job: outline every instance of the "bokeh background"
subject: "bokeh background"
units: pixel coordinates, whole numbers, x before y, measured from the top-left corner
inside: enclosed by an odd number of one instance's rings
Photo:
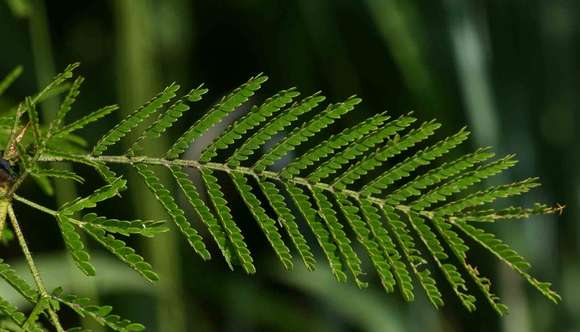
[[[472,138],[462,151],[491,144],[499,154],[516,153],[521,163],[500,181],[540,175],[544,187],[513,202],[530,205],[535,201],[567,204],[564,215],[543,217],[491,227],[534,264],[533,272],[541,279],[552,280],[564,299],[558,306],[551,303],[492,258],[476,250],[476,260],[486,274],[492,276],[501,297],[510,306],[511,314],[500,319],[481,300],[478,312],[467,314],[448,290],[446,308],[435,312],[421,294],[414,303],[405,304],[398,295],[385,295],[373,274],[368,274],[373,286],[364,290],[335,283],[322,263],[317,272],[284,271],[256,229],[245,230],[257,259],[258,275],[251,276],[229,271],[220,258],[204,264],[176,233],[164,235],[155,240],[131,242],[153,263],[163,281],[151,287],[130,270],[95,248],[98,277],[89,280],[79,275],[64,254],[56,225],[47,217],[19,208],[32,247],[48,285],[60,285],[114,306],[120,314],[149,325],[149,331],[575,331],[580,331],[580,230],[578,226],[580,193],[580,2],[567,0],[489,1],[324,0],[274,1],[256,0],[82,1],[6,0],[0,1],[0,75],[21,64],[26,72],[0,101],[4,110],[35,91],[68,63],[82,61],[80,72],[87,78],[75,111],[78,116],[110,103],[120,103],[123,112],[129,112],[173,81],[190,88],[204,81],[210,89],[207,100],[215,100],[256,73],[265,72],[271,79],[258,97],[294,85],[306,94],[321,90],[331,100],[342,100],[355,93],[365,99],[357,115],[368,115],[387,110],[394,116],[413,110],[422,119],[436,118],[445,124],[440,135],[450,134],[467,124],[473,132]],[[138,180],[119,205],[106,207],[109,216],[149,218],[164,217]],[[53,205],[99,185],[97,177],[88,175],[88,184],[79,188],[61,183],[52,197],[42,194],[32,182],[24,188],[30,198]],[[15,245],[0,246],[0,254],[26,273]],[[116,120],[112,117],[82,134],[92,142]],[[16,303],[26,305],[2,283],[0,293]],[[357,117],[347,117],[337,128],[349,126]],[[48,102],[43,109],[47,118],[55,105]],[[104,331],[88,321],[81,323],[97,331]],[[75,324],[75,315],[66,316],[67,324]],[[162,141],[150,151],[163,149]]]

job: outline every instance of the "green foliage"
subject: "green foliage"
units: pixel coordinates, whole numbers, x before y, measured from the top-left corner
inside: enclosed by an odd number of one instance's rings
[[[118,220],[86,211],[110,200],[117,200],[129,184],[112,169],[117,165],[126,165],[138,173],[148,189],[165,210],[170,220],[202,260],[213,258],[203,236],[204,227],[231,270],[240,268],[247,273],[256,273],[256,267],[239,220],[234,217],[232,201],[242,202],[246,212],[254,218],[284,268],[291,269],[295,263],[293,256],[294,250],[309,270],[316,269],[315,244],[319,247],[337,281],[346,283],[350,277],[359,288],[367,287],[371,278],[366,269],[374,270],[387,293],[398,290],[407,302],[415,299],[415,286],[422,288],[435,308],[445,305],[440,283],[445,282],[468,311],[476,310],[476,297],[468,285],[474,285],[497,313],[503,316],[508,309],[491,290],[491,283],[468,260],[468,247],[463,238],[469,238],[513,269],[550,300],[557,302],[561,299],[547,284],[529,274],[530,264],[513,249],[492,234],[478,227],[484,223],[526,218],[531,215],[561,212],[541,203],[529,208],[511,207],[500,210],[488,206],[497,200],[522,194],[539,185],[535,178],[508,184],[469,191],[471,187],[517,164],[512,155],[483,164],[494,155],[486,147],[449,161],[437,161],[469,138],[469,131],[462,129],[454,135],[421,147],[441,125],[433,120],[412,128],[415,117],[405,115],[391,120],[387,114],[378,114],[327,137],[323,134],[362,100],[354,97],[318,110],[325,98],[318,93],[295,102],[300,93],[294,87],[275,94],[256,106],[244,107],[247,111],[222,132],[202,152],[198,160],[183,159],[181,155],[197,140],[232,113],[236,115],[268,78],[258,75],[224,97],[189,127],[162,157],[143,155],[140,148],[148,141],[164,135],[190,108],[189,103],[200,101],[207,90],[200,86],[177,98],[178,85],[173,84],[114,126],[87,153],[84,141],[71,134],[112,113],[118,106],[107,106],[67,124],[67,118],[78,96],[83,79],[79,77],[72,82],[54,120],[46,124],[40,122],[36,109],[37,103],[59,92],[74,75],[76,64],[70,66],[37,95],[27,98],[14,110],[0,117],[3,128],[7,128],[5,159],[22,165],[23,171],[2,190],[0,231],[8,227],[7,215],[35,279],[36,288],[29,285],[0,259],[0,276],[35,307],[28,317],[0,297],[0,313],[25,329],[38,331],[40,317],[46,316],[57,330],[63,330],[57,315],[61,305],[67,306],[83,317],[91,317],[101,324],[118,331],[141,331],[143,326],[110,314],[111,307],[89,305],[87,299],[65,294],[60,289],[48,294],[43,285],[10,204],[18,202],[54,216],[66,247],[77,267],[89,277],[97,272],[91,263],[89,249],[80,236],[84,233],[146,279],[153,282],[159,278],[149,263],[118,236],[136,235],[153,237],[170,229],[160,220]],[[30,174],[45,185],[49,179],[84,181],[76,172],[45,167],[45,162],[63,162],[90,166],[104,179],[104,185],[85,197],[78,197],[55,210],[35,203],[20,195],[19,187]],[[105,155],[106,150],[131,133],[138,137],[127,151],[118,155]],[[178,203],[177,192],[181,192],[194,212],[192,220]],[[175,191],[156,174],[168,170],[178,186]],[[0,93],[19,75],[17,69],[0,83]],[[285,162],[285,157],[293,151],[299,151],[292,161]],[[200,181],[196,183],[189,171],[199,174]],[[434,269],[441,271],[441,280],[435,277]],[[228,184],[236,189],[234,193],[225,189]],[[368,267],[362,254],[369,257]]]

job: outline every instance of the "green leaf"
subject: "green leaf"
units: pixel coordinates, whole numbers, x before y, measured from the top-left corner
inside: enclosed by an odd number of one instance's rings
[[[77,212],[90,208],[94,208],[98,203],[111,198],[117,195],[122,191],[126,189],[126,185],[127,181],[119,177],[115,181],[96,190],[90,195],[86,197],[80,197],[74,200],[63,205],[60,209],[61,213],[64,215],[70,216]]]
[[[317,93],[304,99],[288,108],[287,110],[281,113],[270,121],[264,126],[260,128],[249,138],[228,157],[227,163],[230,167],[234,167],[238,166],[252,155],[265,143],[277,134],[296,121],[300,115],[304,114],[316,108],[325,98]]]
[[[62,169],[49,169],[38,168],[30,170],[30,171],[33,176],[40,177],[47,177],[52,178],[72,180],[80,183],[84,183],[84,179],[82,177],[71,171],[66,170]]]
[[[63,137],[68,135],[87,126],[87,125],[99,120],[113,112],[119,108],[117,105],[108,105],[110,106],[105,106],[67,125],[60,129],[55,131],[53,138]]]
[[[41,314],[46,310],[50,308],[50,299],[45,297],[38,301],[22,326],[23,331],[43,331],[43,329],[37,326],[37,322]]]
[[[189,127],[161,158],[143,155],[140,148],[146,143],[167,133],[189,109],[189,102],[199,101],[208,90],[200,86],[176,99],[177,86],[172,85],[118,124],[100,139],[90,155],[84,152],[85,142],[73,132],[112,112],[113,106],[96,111],[62,128],[61,123],[77,96],[82,78],[67,84],[75,66],[71,66],[45,89],[0,118],[0,127],[6,133],[18,133],[23,127],[21,118],[27,111],[33,131],[13,150],[16,135],[11,135],[5,159],[13,161],[20,157],[20,165],[39,182],[48,184],[48,178],[81,180],[77,173],[40,168],[40,162],[74,162],[92,167],[108,184],[90,195],[73,199],[56,212],[15,195],[19,201],[52,215],[58,215],[67,247],[78,263],[87,270],[88,257],[74,227],[84,230],[117,256],[149,279],[157,279],[149,265],[129,247],[111,234],[154,236],[168,229],[161,221],[119,220],[90,213],[78,220],[74,215],[120,194],[127,184],[111,170],[113,164],[128,165],[137,172],[197,253],[205,260],[211,257],[196,226],[204,226],[231,269],[240,265],[248,274],[256,271],[248,244],[230,208],[239,197],[254,217],[276,255],[287,269],[293,266],[291,249],[296,251],[308,269],[315,269],[315,243],[320,248],[337,280],[344,283],[349,273],[359,287],[365,287],[366,267],[375,272],[387,293],[399,289],[406,302],[414,299],[413,274],[435,307],[442,307],[444,299],[430,268],[437,268],[468,311],[475,310],[474,284],[498,314],[506,314],[507,308],[492,291],[491,283],[468,260],[467,238],[472,239],[513,268],[551,300],[558,301],[559,297],[548,284],[531,277],[527,271],[529,263],[497,238],[469,223],[520,219],[531,215],[561,213],[563,208],[539,204],[530,208],[514,206],[502,210],[484,207],[501,199],[521,195],[538,185],[536,178],[505,185],[469,190],[479,183],[515,165],[513,156],[486,163],[494,155],[487,149],[480,149],[450,161],[439,159],[467,139],[468,133],[464,128],[454,135],[425,144],[441,125],[434,121],[413,126],[416,119],[408,114],[392,120],[382,113],[362,120],[332,135],[326,133],[361,101],[354,97],[315,111],[325,98],[317,93],[296,102],[297,89],[284,90],[265,100],[248,106],[246,113],[222,132],[202,153],[198,161],[179,158],[193,142],[207,135],[211,129],[247,102],[260,88],[266,77],[256,76],[223,98]],[[61,106],[56,123],[43,132],[34,107],[42,100],[68,89],[68,94]],[[177,197],[153,171],[153,167],[163,167],[170,170],[200,225],[191,225],[177,202]],[[127,152],[119,155],[103,155],[105,151],[148,119],[149,123]],[[279,171],[267,170],[294,150],[302,152]],[[218,173],[232,181],[238,196],[218,181]],[[202,176],[198,187],[184,169],[192,168]],[[361,247],[371,260],[365,266],[356,250]],[[38,294],[33,288],[27,299],[36,304]],[[10,282],[22,292],[29,292],[17,280]],[[0,275],[15,277],[3,269],[0,263]],[[36,146],[30,146],[30,136],[34,136]]]
[[[252,78],[247,82],[226,96],[218,103],[214,106],[200,119],[195,123],[181,136],[177,140],[172,146],[165,156],[169,159],[174,159],[186,151],[190,144],[204,133],[245,102],[255,93],[268,78],[264,76],[259,75]]]
[[[235,186],[246,205],[264,233],[279,259],[286,269],[291,269],[293,265],[290,251],[282,239],[281,235],[275,221],[267,215],[260,202],[252,192],[251,186],[247,184],[247,180],[243,175],[236,173],[231,173],[230,176],[233,181]]]
[[[326,110],[318,114],[308,122],[292,131],[291,133],[279,142],[271,149],[267,152],[255,163],[253,167],[257,172],[261,172],[281,158],[289,152],[295,149],[297,146],[306,141],[315,134],[333,123],[343,115],[354,109],[355,106],[361,102],[361,99],[353,96],[341,103],[328,106]]]
[[[374,195],[379,196],[386,189],[395,182],[409,176],[411,172],[412,172],[421,166],[429,165],[434,160],[449,152],[453,148],[460,144],[468,138],[469,134],[464,128],[456,134],[447,138],[428,148],[420,151],[411,157],[406,158],[406,159],[380,175],[362,187],[360,191],[362,195]]]
[[[142,331],[146,328],[141,324],[132,322],[132,321],[122,318],[115,314],[111,314],[112,308],[111,306],[99,306],[90,304],[90,299],[68,294],[63,294],[61,289],[58,289],[53,292],[52,297],[61,303],[69,307],[82,317],[90,317],[102,326],[106,326],[115,331],[125,332],[138,331]]]
[[[476,310],[476,298],[468,293],[468,289],[466,283],[458,269],[453,264],[444,262],[449,258],[439,240],[433,232],[420,216],[416,214],[411,214],[407,216],[410,224],[430,253],[433,259],[443,274],[457,296],[468,311],[472,312]]]
[[[442,295],[437,287],[435,279],[431,275],[431,271],[427,268],[422,267],[427,264],[426,260],[418,249],[416,248],[415,241],[411,235],[405,223],[403,223],[398,215],[392,207],[384,206],[382,212],[389,226],[394,237],[409,265],[411,269],[417,277],[427,296],[430,301],[436,309],[444,305]]]
[[[329,263],[332,272],[337,281],[342,282],[347,282],[347,276],[343,270],[343,265],[340,258],[337,253],[338,248],[334,243],[332,238],[328,230],[320,220],[317,211],[312,206],[308,197],[301,188],[290,183],[286,183],[287,190],[290,196],[311,230],[315,236]]]
[[[439,208],[433,211],[439,216],[442,216],[459,213],[469,208],[491,203],[500,198],[507,198],[513,196],[519,195],[541,185],[537,182],[538,178],[532,178],[506,185],[491,187],[485,190],[474,193],[462,199],[450,202]]]
[[[49,133],[50,134],[60,127],[66,116],[70,111],[72,106],[76,100],[80,92],[80,87],[84,81],[84,78],[79,76],[73,83],[70,88],[68,93],[64,100],[61,104],[58,110],[55,118],[52,122],[50,126]]]
[[[26,315],[18,310],[18,308],[17,308],[1,297],[0,298],[0,314],[4,315],[8,317],[14,322],[20,326],[24,323],[26,319]]]
[[[455,221],[453,224],[459,228],[463,232],[486,249],[511,268],[518,272],[521,276],[542,293],[542,294],[555,303],[557,303],[561,300],[561,296],[550,288],[551,284],[548,282],[543,282],[538,280],[527,273],[526,271],[530,268],[531,264],[529,263],[513,249],[490,233],[488,233],[481,229],[475,227],[462,221]]]
[[[411,276],[407,268],[406,264],[402,261],[402,257],[394,242],[386,229],[383,225],[379,211],[374,205],[373,203],[366,199],[361,199],[359,202],[362,214],[365,219],[374,238],[376,238],[379,245],[387,262],[391,268],[402,295],[405,301],[414,301],[413,285]],[[385,288],[389,291],[393,286],[392,282],[389,282]]]
[[[210,233],[218,246],[228,265],[233,270],[232,259],[235,255],[225,231],[221,224],[217,220],[209,208],[201,198],[195,186],[186,173],[176,166],[171,169],[172,174],[177,181],[179,186],[184,193],[188,201],[191,205],[201,221],[205,223]]]
[[[2,278],[27,300],[32,303],[36,303],[39,295],[38,295],[37,291],[24,280],[16,274],[15,270],[1,259],[0,260],[0,278]]]
[[[100,228],[105,231],[111,233],[115,233],[127,236],[134,234],[138,234],[143,236],[152,238],[159,234],[169,231],[169,228],[165,226],[165,221],[159,220],[125,220],[111,219],[106,217],[98,216],[94,213],[90,213],[83,216],[79,222],[83,224],[85,223],[97,228]]]
[[[159,280],[158,275],[153,271],[152,266],[148,263],[130,247],[124,242],[115,238],[113,235],[108,234],[100,228],[87,224],[85,227],[85,231],[98,242],[122,261],[149,281],[153,282]]]
[[[245,241],[242,232],[233,219],[231,212],[223,195],[221,186],[219,184],[217,179],[210,170],[201,170],[201,176],[207,188],[208,198],[212,204],[215,212],[227,235],[229,240],[234,248],[235,252],[245,271],[250,274],[256,272],[256,269],[253,263],[253,259]]]
[[[323,163],[308,175],[308,179],[313,182],[318,182],[332,175],[341,169],[345,165],[347,165],[350,161],[355,160],[364,155],[371,149],[383,143],[384,140],[411,125],[416,119],[409,116],[403,116],[389,122],[379,130],[366,135],[357,142],[349,146],[342,151],[335,154]]]
[[[358,279],[364,274],[362,270],[362,262],[350,244],[351,242],[348,238],[343,230],[343,226],[338,219],[332,205],[322,190],[314,188],[311,188],[311,192],[318,207],[318,214],[325,223],[331,235],[355,281],[358,287],[362,288],[367,287],[367,283]]]
[[[182,115],[190,109],[190,108],[186,101],[193,102],[201,100],[203,95],[209,91],[201,86],[192,90],[169,107],[166,112],[159,115],[158,119],[149,126],[139,138],[135,141],[130,150],[130,154],[134,153],[135,150],[138,150],[145,140],[158,138],[178,120],[180,119]]]
[[[87,276],[95,276],[95,268],[90,262],[90,255],[86,249],[81,237],[75,229],[74,225],[72,224],[67,216],[62,214],[58,214],[57,217],[58,222],[65,244],[71,255],[76,266]]]
[[[370,230],[360,216],[360,210],[345,194],[337,194],[337,201],[341,210],[350,226],[356,235],[358,241],[365,249],[379,275],[379,277],[383,286],[387,292],[393,292],[396,282],[390,266],[383,254],[383,252],[378,244],[375,240]]]
[[[389,204],[394,205],[403,202],[412,197],[421,195],[424,190],[429,187],[444,181],[494,156],[493,153],[488,152],[489,148],[482,148],[473,153],[465,155],[451,162],[445,163],[440,166],[429,171],[422,175],[418,176],[414,179],[398,188],[388,195],[387,194],[386,200]]]
[[[332,185],[339,189],[343,189],[365,175],[370,171],[380,166],[390,158],[408,149],[432,135],[436,129],[441,125],[437,123],[433,121],[423,124],[420,128],[412,130],[406,135],[399,139],[395,135],[395,138],[390,140],[386,145],[358,162],[350,167],[333,181]]]
[[[96,156],[100,155],[108,149],[112,145],[116,143],[132,131],[136,127],[160,108],[176,96],[176,92],[179,88],[179,85],[172,84],[147,103],[132,113],[114,127],[107,133],[100,138],[93,148],[92,155]]]
[[[378,114],[366,120],[351,128],[345,129],[340,133],[332,136],[327,140],[321,144],[314,147],[305,153],[296,157],[296,159],[286,166],[279,174],[283,177],[289,177],[296,176],[303,170],[317,163],[328,156],[334,154],[335,151],[351,144],[359,140],[367,134],[376,130],[389,118],[383,114]]]
[[[205,245],[201,236],[191,225],[187,220],[184,212],[177,204],[173,196],[169,190],[167,190],[160,180],[149,167],[138,163],[135,167],[138,172],[142,177],[146,185],[162,205],[173,221],[181,232],[186,238],[191,247],[205,260],[209,260],[211,256]]]
[[[478,287],[494,310],[501,316],[507,314],[508,310],[507,306],[500,302],[500,299],[495,294],[491,292],[491,283],[489,279],[481,276],[478,270],[470,265],[467,261],[467,252],[469,249],[461,238],[451,228],[451,224],[444,222],[441,218],[431,220],[434,227],[446,243],[451,249],[451,251],[461,264]]]
[[[217,156],[217,150],[225,149],[239,139],[250,130],[260,125],[273,115],[281,110],[295,98],[300,94],[294,89],[290,89],[288,90],[284,90],[266,100],[261,106],[251,110],[240,119],[236,121],[232,124],[212,143],[203,151],[200,160],[202,162],[206,162]]]
[[[513,159],[513,155],[508,155],[508,156],[485,165],[480,166],[474,170],[464,174],[431,190],[409,205],[415,210],[418,211],[428,208],[437,203],[446,200],[451,195],[463,192],[466,189],[490,177],[498,174],[509,168],[514,166],[517,162]]]
[[[294,246],[299,253],[305,265],[308,270],[314,270],[316,262],[313,254],[307,241],[301,232],[292,213],[288,207],[282,195],[274,183],[266,181],[260,181],[259,179],[258,183],[261,190],[269,202],[278,217],[278,220],[285,229],[293,243]]]
[[[33,135],[34,141],[36,145],[40,145],[41,139],[40,123],[39,116],[36,106],[33,102],[31,98],[27,98],[25,101],[25,106],[27,114],[28,114],[30,127]]]

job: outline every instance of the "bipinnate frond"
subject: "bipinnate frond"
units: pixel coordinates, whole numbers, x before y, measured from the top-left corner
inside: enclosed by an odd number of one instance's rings
[[[489,205],[500,199],[521,195],[539,185],[536,178],[487,188],[475,186],[517,164],[513,155],[489,161],[495,156],[488,147],[452,158],[445,157],[469,138],[469,132],[464,128],[453,135],[439,140],[431,138],[442,125],[434,120],[415,124],[418,120],[410,114],[394,117],[381,113],[362,120],[348,129],[338,130],[340,119],[359,105],[362,99],[352,96],[343,101],[322,106],[325,99],[319,92],[300,99],[296,88],[283,90],[254,105],[247,105],[268,78],[262,75],[255,76],[222,98],[185,130],[162,156],[144,155],[141,148],[149,142],[167,134],[191,107],[192,103],[199,103],[208,90],[201,85],[178,97],[179,85],[172,84],[105,133],[87,153],[54,142],[59,139],[75,140],[73,133],[113,112],[117,106],[106,106],[67,125],[66,117],[79,94],[82,77],[73,81],[54,121],[43,126],[39,121],[36,106],[41,98],[72,77],[73,65],[39,94],[26,100],[13,115],[16,119],[0,118],[0,125],[19,129],[25,114],[31,127],[29,143],[16,144],[18,158],[26,171],[15,181],[20,184],[26,175],[51,179],[84,180],[75,173],[45,167],[44,162],[71,162],[90,166],[105,179],[105,185],[86,197],[80,197],[54,210],[39,205],[11,191],[9,197],[54,216],[61,230],[65,245],[77,266],[87,275],[95,275],[87,248],[79,234],[83,232],[147,279],[153,281],[159,279],[152,266],[117,236],[141,235],[151,237],[168,230],[161,220],[117,220],[86,211],[107,200],[116,199],[129,184],[113,170],[116,165],[126,165],[136,171],[193,250],[204,260],[211,259],[214,244],[230,269],[240,268],[247,273],[256,273],[257,267],[243,232],[247,219],[235,217],[241,212],[251,215],[283,267],[290,270],[298,257],[310,271],[316,267],[316,250],[320,250],[336,280],[344,283],[350,278],[359,288],[367,287],[375,272],[386,292],[399,291],[405,301],[413,301],[417,287],[422,288],[430,302],[439,309],[445,302],[441,288],[446,283],[468,311],[476,310],[476,291],[480,293],[499,315],[506,314],[507,308],[492,291],[491,283],[468,259],[469,248],[464,239],[481,247],[516,271],[530,284],[555,303],[561,298],[547,284],[529,275],[530,264],[505,243],[480,227],[485,223],[521,219],[536,214],[548,214],[562,211],[543,204],[498,210]],[[108,307],[87,306],[82,298],[58,295],[53,299],[114,329],[130,331],[141,327],[110,316]],[[194,142],[232,114],[242,113],[242,106],[247,111],[228,126],[203,150],[198,160],[183,159],[184,154]],[[0,264],[0,275],[43,310],[34,294]],[[136,137],[127,151],[118,155],[106,155],[107,150],[129,135]],[[0,298],[0,310],[18,324],[27,324],[18,311]],[[178,203],[179,192],[195,214],[192,219]],[[175,187],[160,180],[159,171],[167,171],[175,181]],[[6,141],[15,142],[16,129]],[[198,183],[192,175],[200,175]],[[334,134],[324,135],[332,129]]]

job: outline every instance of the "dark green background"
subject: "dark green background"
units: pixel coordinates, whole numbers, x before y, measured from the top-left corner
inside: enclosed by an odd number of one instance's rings
[[[229,271],[219,258],[203,264],[178,236],[165,235],[155,241],[132,242],[150,259],[165,281],[154,287],[147,286],[136,274],[95,250],[98,277],[91,283],[79,276],[64,257],[57,227],[48,217],[20,209],[28,237],[49,285],[60,285],[97,297],[101,302],[113,304],[119,313],[148,325],[152,331],[575,331],[580,329],[580,283],[578,210],[580,199],[580,53],[580,1],[442,1],[347,0],[258,1],[75,1],[3,0],[0,4],[0,77],[17,65],[24,65],[25,73],[0,102],[3,110],[35,91],[68,63],[82,61],[80,72],[87,80],[73,112],[79,116],[106,104],[119,103],[126,113],[175,80],[187,89],[204,81],[210,89],[205,106],[256,73],[265,72],[271,79],[258,97],[294,85],[306,94],[321,90],[334,102],[356,93],[364,99],[356,115],[349,115],[334,128],[347,127],[364,116],[387,110],[394,116],[411,111],[424,120],[435,118],[444,123],[439,135],[448,135],[467,124],[474,134],[464,150],[491,144],[499,154],[516,153],[521,163],[500,181],[539,175],[544,186],[521,199],[510,202],[530,205],[535,201],[567,204],[565,215],[543,217],[491,227],[533,263],[535,276],[552,281],[564,300],[555,306],[481,250],[473,250],[482,271],[492,276],[499,294],[511,308],[511,315],[500,319],[480,300],[478,312],[468,315],[446,288],[447,306],[437,313],[420,294],[413,304],[404,304],[398,294],[388,295],[378,288],[375,275],[368,274],[373,286],[363,291],[335,283],[322,264],[318,272],[284,272],[255,226],[244,226],[257,261],[258,273],[255,277]],[[161,213],[138,183],[128,196],[105,209],[109,216],[151,218]],[[56,198],[45,197],[32,183],[25,187],[29,196],[49,205],[75,193],[74,188],[58,188]],[[83,133],[90,143],[115,122],[112,117]],[[15,245],[0,248],[3,257],[18,261],[19,253]],[[93,175],[86,186],[75,189],[79,193],[87,193],[99,184]],[[76,317],[67,314],[65,321],[74,325]]]

